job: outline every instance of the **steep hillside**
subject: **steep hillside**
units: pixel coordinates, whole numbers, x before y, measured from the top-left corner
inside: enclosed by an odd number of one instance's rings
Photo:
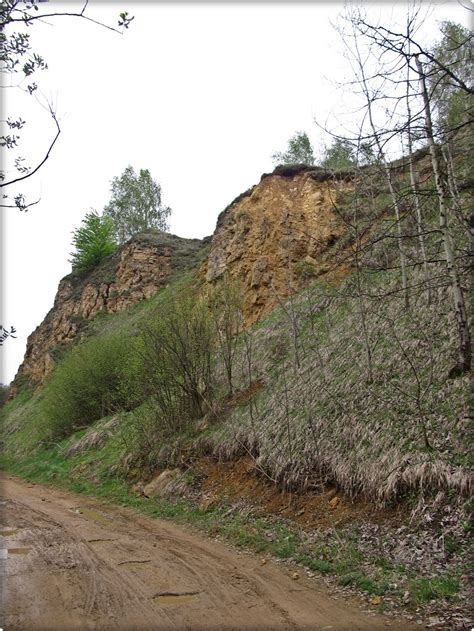
[[[208,240],[186,239],[160,232],[138,234],[118,250],[115,254],[88,273],[72,273],[61,280],[53,307],[39,326],[28,338],[26,354],[13,385],[42,383],[66,347],[77,338],[86,324],[100,312],[115,313],[152,296],[168,285],[172,277],[203,264],[201,270],[209,284],[215,284],[230,276],[241,283],[244,296],[243,312],[246,322],[252,324],[291,294],[305,286],[309,279],[325,274],[330,267],[325,258],[328,246],[332,246],[347,229],[334,211],[340,193],[351,189],[350,177],[338,175],[316,168],[280,168],[271,173],[263,175],[260,183],[233,201],[220,216],[212,239],[208,259],[204,260]],[[337,272],[332,268],[332,276],[348,268],[341,266]]]

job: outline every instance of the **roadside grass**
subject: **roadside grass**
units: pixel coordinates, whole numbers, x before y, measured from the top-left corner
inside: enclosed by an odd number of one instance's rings
[[[301,479],[312,479],[319,473],[318,484],[323,484],[325,475],[347,493],[365,488],[367,497],[384,501],[384,483],[388,499],[395,502],[400,496],[397,487],[416,496],[422,486],[429,493],[441,479],[455,495],[463,470],[451,478],[445,475],[446,467],[465,466],[469,457],[460,422],[464,405],[466,379],[446,380],[452,338],[442,327],[442,319],[434,322],[427,306],[421,301],[417,319],[403,314],[394,301],[384,313],[394,320],[402,346],[412,351],[418,377],[424,385],[422,402],[431,450],[423,444],[419,414],[411,401],[416,394],[408,367],[402,364],[391,339],[392,328],[387,330],[375,312],[371,315],[375,367],[381,372],[371,385],[364,380],[364,354],[360,340],[349,338],[359,325],[358,312],[340,299],[331,287],[316,283],[292,301],[300,332],[295,344],[290,321],[280,307],[247,333],[250,339],[238,341],[238,364],[245,364],[246,341],[252,345],[252,381],[261,380],[264,385],[256,394],[210,422],[204,432],[177,433],[164,444],[152,445],[159,457],[152,467],[179,466],[181,454],[194,458],[205,452],[229,461],[249,448],[258,452],[259,466],[286,488],[299,488]],[[101,431],[104,419],[46,446],[44,439],[45,422],[42,405],[47,386],[33,394],[25,390],[1,410],[3,450],[0,465],[17,476],[58,486],[138,510],[147,515],[189,525],[223,538],[237,546],[284,561],[295,562],[345,588],[355,589],[369,597],[387,595],[401,603],[404,592],[409,592],[411,603],[452,602],[462,587],[458,575],[429,576],[403,568],[380,555],[380,551],[364,549],[351,529],[335,529],[326,540],[312,539],[296,525],[275,516],[254,517],[222,497],[217,505],[204,510],[190,500],[150,500],[133,493],[127,478],[143,473],[134,459],[128,471],[123,462],[135,449],[122,431],[112,431],[103,444],[67,457],[65,451],[89,431]],[[170,298],[171,290],[166,288],[151,300],[133,308],[130,321],[126,313],[102,316],[93,325],[102,337],[134,334],[137,323]],[[236,376],[236,391],[248,389],[250,377],[243,367]],[[458,555],[458,541],[447,539],[448,552]],[[313,306],[330,299],[332,305],[313,314]],[[137,412],[119,412],[126,426]],[[436,363],[428,361],[434,347],[443,359]],[[439,307],[446,310],[445,295],[441,295]],[[372,282],[372,290],[376,289],[381,279]]]
[[[435,600],[451,600],[455,599],[460,590],[460,582],[457,577],[447,576],[435,576],[431,578],[422,578],[412,581],[410,588],[411,593],[416,603],[424,603]]]
[[[388,590],[388,586],[387,583],[375,581],[368,577],[358,572],[354,572],[354,573],[342,575],[339,580],[339,584],[342,586],[356,586],[364,592],[371,596],[376,595],[380,596],[385,594]]]

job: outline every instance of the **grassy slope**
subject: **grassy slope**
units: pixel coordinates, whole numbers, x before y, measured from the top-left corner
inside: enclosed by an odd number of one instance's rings
[[[229,459],[250,451],[257,459],[257,464],[284,487],[309,487],[332,482],[351,495],[362,493],[376,500],[389,501],[410,491],[446,491],[467,492],[469,485],[470,450],[465,437],[469,398],[469,376],[448,380],[447,374],[455,356],[456,342],[447,290],[442,288],[429,306],[425,294],[420,294],[407,313],[400,298],[387,302],[373,298],[366,315],[372,353],[374,380],[368,384],[366,354],[362,339],[358,305],[342,297],[345,290],[350,291],[350,278],[343,287],[334,288],[317,282],[247,333],[239,346],[235,362],[236,385],[243,391],[252,380],[263,379],[264,386],[254,398],[218,417],[205,432],[191,435],[191,444],[196,451],[203,449]],[[11,453],[24,453],[32,449],[37,439],[35,428],[48,420],[37,416],[43,392],[40,388],[31,399],[30,391],[23,392],[3,409],[5,447]],[[98,317],[90,325],[96,336],[118,335],[125,340],[136,332],[140,321],[158,309],[169,294],[169,289],[123,313]],[[156,464],[174,464],[162,450],[163,461]],[[247,365],[248,347],[252,357],[251,375]],[[371,280],[371,289],[376,294],[377,281]]]
[[[469,376],[448,380],[447,375],[455,360],[456,330],[451,316],[448,291],[442,287],[429,305],[424,292],[412,297],[411,309],[406,311],[401,296],[385,301],[377,298],[365,299],[366,320],[372,357],[373,382],[368,381],[366,348],[363,343],[360,306],[357,301],[344,299],[343,294],[351,291],[352,279],[348,279],[343,287],[333,288],[314,285],[287,305],[288,314],[277,312],[254,332],[254,378],[261,377],[266,385],[252,404],[236,409],[210,439],[215,452],[229,458],[248,448],[256,457],[259,465],[283,486],[316,486],[330,482],[352,495],[362,493],[376,500],[389,502],[410,492],[446,492],[467,493],[470,484],[469,467],[472,461],[465,438],[469,399]],[[397,279],[387,282],[387,277],[371,280],[371,292],[396,286]],[[317,306],[330,303],[315,314]]]
[[[446,379],[455,351],[454,327],[448,327],[450,307],[446,290],[442,288],[429,306],[422,292],[407,314],[399,297],[389,302],[374,299],[377,308],[367,309],[367,321],[373,346],[374,382],[367,383],[366,355],[361,341],[359,304],[345,299],[352,283],[350,279],[337,287],[316,283],[245,334],[239,345],[236,362],[236,386],[244,393],[250,382],[261,380],[264,385],[253,397],[242,397],[201,425],[163,445],[157,440],[150,463],[159,468],[179,465],[209,453],[220,459],[233,459],[251,453],[257,470],[286,488],[319,488],[329,482],[352,496],[362,492],[382,504],[406,497],[431,503],[459,505],[459,496],[467,491],[469,448],[464,438],[463,419],[468,401],[468,378]],[[138,454],[136,440],[138,411],[119,414],[120,422],[104,426],[107,418],[52,445],[38,447],[37,436],[41,434],[41,390],[33,396],[27,390],[3,409],[3,468],[23,477],[56,484],[132,506],[149,514],[192,524],[258,552],[292,559],[342,585],[360,590],[372,598],[384,594],[378,606],[399,606],[404,598],[409,607],[456,600],[466,569],[466,547],[462,511],[455,522],[442,527],[453,550],[438,563],[426,562],[434,553],[428,545],[424,562],[402,563],[387,542],[399,537],[388,529],[375,537],[360,520],[344,528],[308,534],[291,522],[230,506],[224,498],[209,510],[201,510],[192,493],[184,493],[189,499],[149,501],[130,490],[132,481],[139,477],[143,454]],[[167,299],[170,289],[124,313],[98,318],[92,325],[97,335],[129,335]],[[188,491],[195,486],[191,465],[181,482]],[[371,279],[371,288],[376,294],[377,282],[387,289],[387,278]],[[248,373],[248,351],[252,358],[252,375]],[[416,397],[419,379],[421,396]],[[403,360],[409,351],[411,362]]]
[[[82,430],[52,446],[20,458],[4,452],[0,464],[10,472],[26,479],[44,483],[58,485],[81,494],[96,496],[108,501],[130,507],[153,517],[168,519],[203,530],[210,535],[222,538],[265,557],[272,556],[289,563],[296,570],[302,565],[307,572],[321,574],[333,588],[363,595],[370,605],[384,611],[398,613],[403,610],[407,615],[422,619],[433,612],[437,615],[458,608],[465,596],[468,549],[465,539],[448,522],[444,537],[449,551],[440,564],[439,551],[433,564],[432,533],[425,532],[415,541],[415,529],[409,529],[400,536],[400,518],[396,522],[368,523],[360,519],[345,525],[314,530],[303,529],[294,522],[259,510],[257,497],[255,504],[233,501],[224,494],[209,506],[201,504],[195,490],[200,486],[191,469],[183,472],[175,483],[176,494],[167,498],[148,499],[134,492],[122,466],[116,466],[127,458],[127,415],[103,419],[86,430]],[[410,558],[413,544],[422,546],[430,559]],[[406,557],[399,555],[404,549]]]

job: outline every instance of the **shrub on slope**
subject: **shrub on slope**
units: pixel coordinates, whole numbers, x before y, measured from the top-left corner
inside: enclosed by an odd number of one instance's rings
[[[77,427],[86,425],[126,405],[126,401],[121,390],[122,375],[129,353],[129,349],[125,340],[119,335],[108,335],[110,336],[93,338],[75,347],[71,351],[58,365],[44,388],[42,406],[46,433],[54,437],[68,434]]]

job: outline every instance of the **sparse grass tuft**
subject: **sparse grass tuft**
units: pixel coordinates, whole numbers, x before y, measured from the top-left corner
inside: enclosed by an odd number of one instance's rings
[[[313,558],[307,555],[299,555],[296,560],[303,565],[312,571],[317,572],[323,574],[327,574],[335,571],[334,565],[329,561],[322,559]]]
[[[415,580],[411,583],[410,590],[412,597],[415,602],[424,603],[437,599],[446,600],[452,600],[456,597],[460,589],[460,583],[458,578],[450,576],[437,576],[430,578],[422,578]]]
[[[363,574],[357,572],[343,575],[339,578],[339,584],[342,586],[347,586],[354,585],[369,595],[383,595],[386,591],[387,588],[385,584],[376,582],[370,578]]]

